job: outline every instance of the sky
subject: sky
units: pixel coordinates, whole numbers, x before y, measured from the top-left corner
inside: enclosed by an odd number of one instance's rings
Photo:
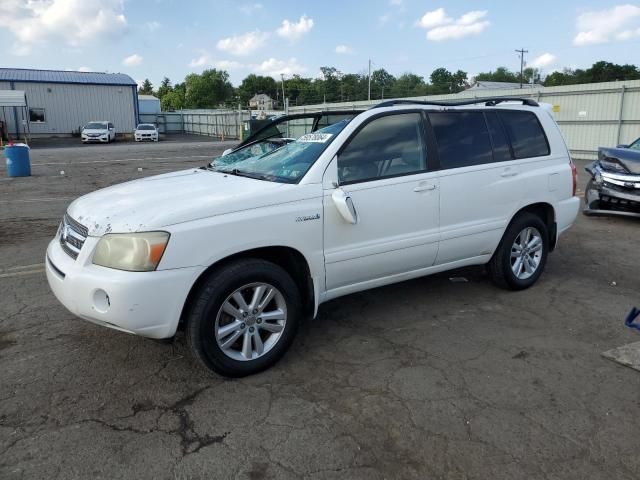
[[[0,0],[0,67],[123,72],[139,82],[148,77],[156,86],[165,75],[174,83],[182,81],[187,74],[213,68],[226,69],[236,87],[249,72],[279,78],[281,74],[320,77],[320,66],[333,66],[346,73],[366,72],[371,58],[372,69],[384,68],[396,76],[407,71],[426,77],[437,67],[466,71],[470,76],[504,66],[517,71],[521,64],[516,49],[524,48],[527,65],[540,68],[544,74],[564,68],[586,68],[598,60],[638,64],[640,60],[640,3],[599,0],[478,1],[444,0],[328,0],[320,1],[290,0],[271,1],[193,0]]]

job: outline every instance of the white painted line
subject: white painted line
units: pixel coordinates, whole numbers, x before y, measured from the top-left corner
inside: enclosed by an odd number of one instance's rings
[[[58,197],[56,198],[32,198],[20,199],[0,200],[0,204],[19,203],[31,203],[44,202],[67,201],[73,200],[78,197]]]
[[[4,273],[0,274],[0,278],[8,278],[20,276],[30,275],[35,274],[39,274],[44,272],[44,267],[43,267],[39,269],[29,270],[19,271],[11,273]]]
[[[161,157],[128,158],[122,159],[97,160],[83,161],[48,162],[37,163],[32,163],[33,166],[62,165],[75,165],[84,164],[107,163],[132,162],[135,161],[146,161],[169,160],[188,159],[209,158],[213,159],[216,155],[203,155],[183,156]]]
[[[27,265],[8,267],[6,268],[0,268],[0,273],[11,272],[9,271],[27,270],[37,268],[44,268],[44,263],[39,263],[35,264]]]

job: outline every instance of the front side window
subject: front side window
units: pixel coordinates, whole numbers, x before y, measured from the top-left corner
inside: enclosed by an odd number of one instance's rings
[[[346,184],[397,176],[426,171],[426,158],[422,117],[419,113],[387,115],[373,120],[367,124],[357,133],[338,157],[338,176],[340,184]]]
[[[512,145],[514,155],[516,159],[545,156],[550,154],[549,146],[544,132],[535,114],[531,112],[512,110],[504,110],[498,112]]]
[[[484,116],[482,112],[439,112],[429,113],[429,118],[434,131],[437,143],[441,169],[450,169],[490,163],[493,159],[491,142]]]
[[[29,121],[35,123],[41,123],[45,122],[45,109],[41,108],[29,108]]]

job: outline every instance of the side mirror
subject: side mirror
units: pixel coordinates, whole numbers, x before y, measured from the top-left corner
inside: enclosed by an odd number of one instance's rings
[[[234,150],[230,148],[225,150],[224,150],[221,156],[225,156],[232,152]]]
[[[347,223],[354,224],[358,224],[358,218],[357,213],[353,204],[351,197],[345,192],[339,188],[334,191],[332,195],[332,199],[338,211],[343,218]]]
[[[615,148],[622,148],[624,149],[629,148],[629,145],[625,144],[620,144]]]

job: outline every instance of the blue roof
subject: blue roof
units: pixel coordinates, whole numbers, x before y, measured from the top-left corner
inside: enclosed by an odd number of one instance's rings
[[[82,84],[105,85],[138,85],[129,75],[118,73],[86,72],[24,69],[0,68],[0,81],[32,82],[45,83],[59,83]]]

